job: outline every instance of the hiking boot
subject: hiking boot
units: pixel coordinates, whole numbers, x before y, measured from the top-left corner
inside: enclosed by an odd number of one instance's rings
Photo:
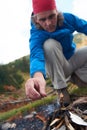
[[[61,106],[65,106],[65,107],[69,105],[70,103],[70,96],[67,90],[67,88],[62,88],[64,89],[59,89],[57,90],[58,94],[58,99],[60,103]]]
[[[74,72],[71,76],[70,81],[72,83],[78,86],[79,87],[87,87],[87,83],[86,83],[79,78]]]

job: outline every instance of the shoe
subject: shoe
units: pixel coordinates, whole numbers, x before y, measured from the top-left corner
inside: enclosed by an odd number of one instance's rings
[[[64,89],[59,89],[57,90],[58,94],[58,99],[60,103],[61,106],[63,106],[67,107],[70,103],[70,96],[67,90],[67,88],[62,88]]]
[[[84,82],[74,73],[71,75],[70,82],[78,86],[79,87],[87,87],[87,83]]]

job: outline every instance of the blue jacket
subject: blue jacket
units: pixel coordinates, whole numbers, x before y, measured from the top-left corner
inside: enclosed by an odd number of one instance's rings
[[[56,28],[55,32],[49,32],[42,30],[36,28],[35,25],[31,22],[30,38],[29,43],[30,41],[30,74],[32,78],[33,76],[33,74],[38,71],[43,73],[44,77],[46,76],[45,67],[45,61],[43,48],[43,44],[47,39],[52,38],[60,42],[62,46],[64,55],[65,56],[67,60],[73,55],[76,47],[75,43],[73,41],[73,34],[75,31],[83,33],[87,35],[87,21],[83,20],[84,19],[81,19],[74,15],[69,13],[63,13],[64,18],[63,25],[64,26],[58,27]]]

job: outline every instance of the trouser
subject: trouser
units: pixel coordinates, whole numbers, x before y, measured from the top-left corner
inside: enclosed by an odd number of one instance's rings
[[[46,66],[46,72],[48,77],[51,78],[52,83],[55,89],[61,89],[66,87],[67,85],[67,78],[69,78],[70,77],[72,73],[76,73],[80,79],[87,83],[87,46],[83,48],[76,50],[73,56],[68,60],[67,61],[63,54],[62,47],[58,41],[51,39],[47,39],[49,40],[46,40],[43,46],[44,50]]]

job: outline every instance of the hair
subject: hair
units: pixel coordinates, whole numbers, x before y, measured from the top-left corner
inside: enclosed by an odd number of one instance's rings
[[[58,12],[57,20],[57,24],[60,28],[63,24],[64,18],[62,13],[60,12]],[[34,13],[32,13],[31,18],[32,22],[33,22],[37,29],[43,30],[44,29],[40,26],[41,25],[36,22],[36,15],[35,17]]]

